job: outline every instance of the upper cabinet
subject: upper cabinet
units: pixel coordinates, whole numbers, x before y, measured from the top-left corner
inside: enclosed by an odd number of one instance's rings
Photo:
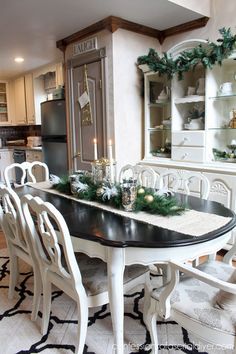
[[[40,106],[41,102],[46,101],[54,90],[64,85],[62,63],[59,63],[41,68],[35,71],[24,75],[13,80],[9,83],[11,88],[9,98],[12,108],[10,114],[5,115],[9,121],[5,119],[1,118],[0,123],[2,125],[10,124],[15,125],[37,125],[41,124],[41,115]],[[9,120],[10,116],[11,120]]]
[[[236,162],[236,59],[236,52],[227,59],[223,60],[222,65],[216,65],[211,69],[206,69],[201,65],[197,65],[194,70],[184,73],[181,81],[175,75],[170,82],[163,76],[149,71],[144,73],[145,79],[145,160],[166,161],[167,158],[174,161],[211,164],[217,162]],[[190,49],[190,45],[196,45],[197,41],[191,42],[187,42],[175,47],[172,53],[173,57],[178,56],[178,50]]]
[[[11,124],[11,122],[9,114],[9,102],[8,87],[8,83],[6,82],[0,81],[0,125],[6,125]]]
[[[18,77],[14,82],[15,90],[14,95],[15,93],[15,123],[18,124],[27,124],[26,110],[25,93],[25,86],[24,77]]]
[[[25,90],[25,99],[26,105],[27,123],[30,124],[39,124],[38,117],[35,116],[35,97],[34,92],[33,75],[30,73],[24,76]]]

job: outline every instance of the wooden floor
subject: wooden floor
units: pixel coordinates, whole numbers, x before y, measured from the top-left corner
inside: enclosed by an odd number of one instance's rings
[[[0,231],[0,249],[2,249],[7,247],[5,239],[5,237],[2,231]]]

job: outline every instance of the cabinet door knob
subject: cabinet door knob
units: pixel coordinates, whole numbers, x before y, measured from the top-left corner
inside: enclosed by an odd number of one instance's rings
[[[80,157],[81,155],[80,151],[79,153],[78,151],[74,156],[74,158]]]

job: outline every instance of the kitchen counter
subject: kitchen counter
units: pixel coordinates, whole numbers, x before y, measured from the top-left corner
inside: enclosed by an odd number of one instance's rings
[[[0,151],[7,150],[15,150],[13,149],[21,150],[25,150],[23,151],[27,150],[40,151],[42,151],[42,147],[34,147],[24,146],[20,146],[14,145],[16,146],[5,146],[1,148],[0,147]]]

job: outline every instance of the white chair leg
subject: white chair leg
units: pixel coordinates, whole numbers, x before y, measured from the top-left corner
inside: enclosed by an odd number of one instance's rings
[[[87,331],[88,319],[88,310],[87,297],[86,294],[84,299],[79,299],[77,300],[78,318],[78,343],[75,352],[75,354],[83,354]]]
[[[147,322],[146,317],[148,313],[148,309],[150,308],[151,297],[150,294],[152,290],[152,286],[150,278],[150,275],[148,274],[149,275],[149,279],[146,279],[146,282],[144,288],[144,297],[143,314],[143,318],[145,324]]]
[[[47,333],[50,316],[51,306],[51,284],[46,278],[45,280],[45,275],[43,280],[42,278],[43,284],[43,308],[42,321],[41,332],[44,336]]]
[[[19,275],[19,271],[18,258],[14,253],[10,251],[10,247],[9,249],[10,267],[9,287],[8,297],[9,299],[13,299],[15,293],[15,289],[18,279]]]
[[[163,285],[167,284],[170,280],[171,277],[170,272],[170,268],[168,264],[162,264],[161,267],[162,267],[163,275]]]
[[[152,354],[158,354],[158,346],[157,327],[156,322],[157,320],[156,301],[153,301],[151,298],[150,301],[150,305],[148,310],[144,318],[145,318],[145,323],[147,328],[150,334],[151,340],[151,342]]]
[[[34,273],[34,292],[32,308],[31,319],[32,321],[36,321],[39,309],[40,302],[41,298],[42,286],[41,276],[39,268],[34,267],[33,271]]]

